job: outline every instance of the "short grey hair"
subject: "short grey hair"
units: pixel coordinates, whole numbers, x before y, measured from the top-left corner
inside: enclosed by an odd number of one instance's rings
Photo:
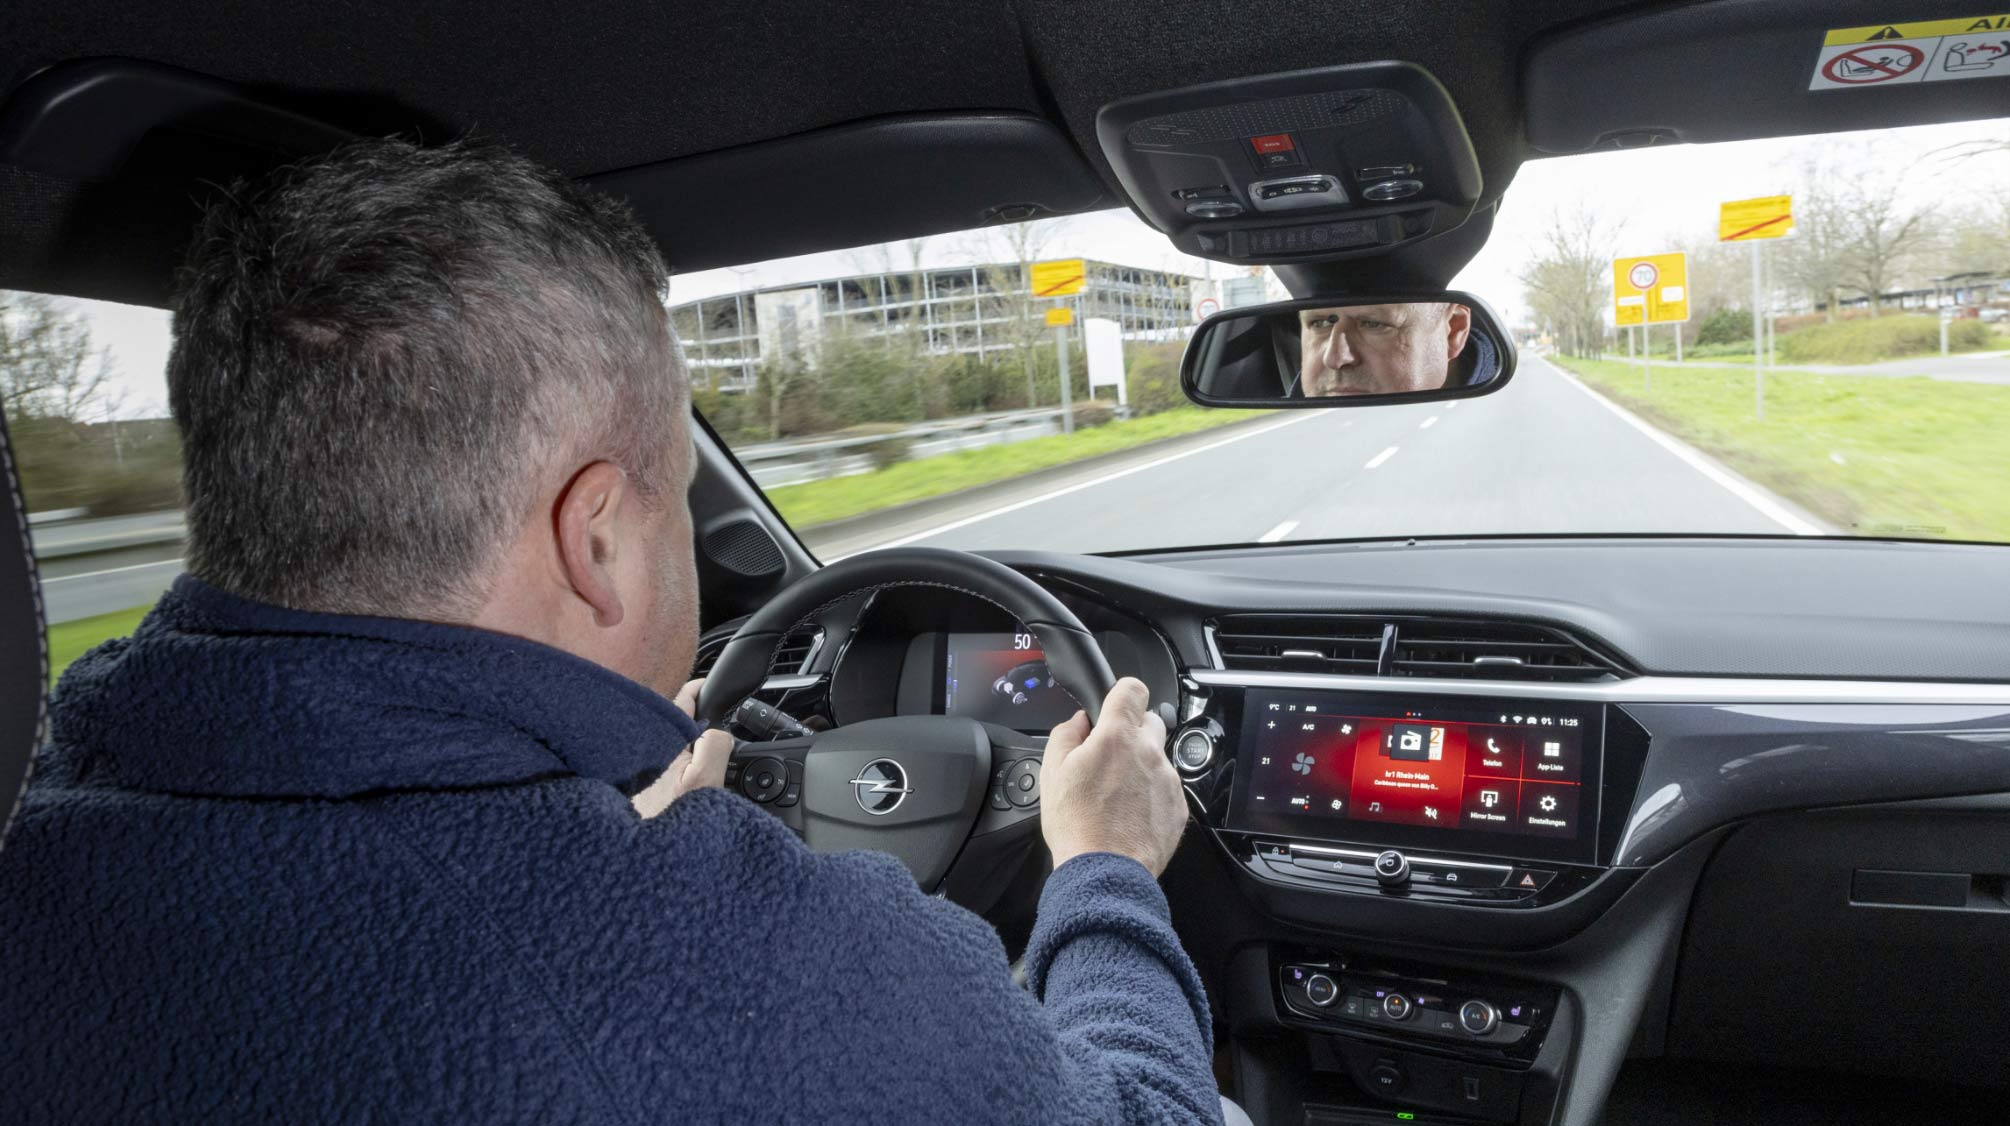
[[[625,206],[497,145],[469,141],[431,149],[385,140],[360,142],[227,193],[201,220],[178,283],[167,377],[173,414],[182,434],[191,573],[232,593],[299,609],[464,621],[486,597],[487,579],[555,473],[602,458],[622,467],[646,499],[682,482],[688,390],[664,305],[668,274],[659,251]]]

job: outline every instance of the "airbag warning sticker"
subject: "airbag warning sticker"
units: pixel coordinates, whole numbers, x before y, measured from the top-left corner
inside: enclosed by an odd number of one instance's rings
[[[1957,19],[1877,25],[1828,31],[1808,89],[1824,90],[1989,77],[2010,77],[2010,14]]]

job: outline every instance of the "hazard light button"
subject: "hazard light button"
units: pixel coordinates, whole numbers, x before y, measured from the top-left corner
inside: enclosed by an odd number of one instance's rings
[[[1537,892],[1545,888],[1555,877],[1555,871],[1522,867],[1517,867],[1509,876],[1505,885],[1507,889],[1520,892]]]

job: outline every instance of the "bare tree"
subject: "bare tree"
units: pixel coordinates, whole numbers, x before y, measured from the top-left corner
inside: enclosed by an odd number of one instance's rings
[[[50,299],[40,295],[0,291],[0,402],[9,418],[56,420],[77,426],[97,413],[114,369],[108,350],[92,348],[88,327],[82,319],[64,312]]]
[[[1896,179],[1887,179],[1880,182],[1859,181],[1845,196],[1841,215],[1845,223],[1841,261],[1843,283],[1866,294],[1873,316],[1880,311],[1880,296],[1894,286],[1901,272],[1925,249],[1930,239],[1932,211],[1910,209],[1900,201]]]
[[[1981,200],[1948,212],[1938,249],[1940,260],[1946,273],[1974,272],[2001,275],[2010,273],[2010,193],[1990,199]]]
[[[1597,355],[1604,341],[1604,312],[1611,295],[1611,262],[1618,229],[1582,203],[1569,210],[1555,210],[1531,257],[1517,275],[1525,289],[1525,299],[1538,328],[1555,336],[1561,349],[1572,355]]]
[[[1829,186],[1832,182],[1826,169],[1811,163],[1803,166],[1793,201],[1794,229],[1793,238],[1775,244],[1773,254],[1775,275],[1791,288],[1807,295],[1812,303],[1825,309],[1829,322],[1837,318],[1840,293],[1847,283],[1845,258],[1849,241],[1847,207],[1839,193]]]
[[[1802,165],[1794,203],[1796,235],[1779,254],[1779,271],[1788,282],[1827,306],[1831,320],[1835,319],[1839,291],[1863,293],[1874,316],[1880,309],[1881,296],[1897,285],[1901,276],[1934,242],[1935,213],[1929,208],[1915,208],[1904,202],[1902,176],[1878,172],[1874,153],[1859,148],[1852,158],[1828,163],[1808,162]]]
[[[1032,296],[1030,282],[1032,265],[1047,256],[1049,246],[1064,228],[1065,220],[1010,224],[986,233],[997,237],[984,239],[987,249],[1001,245],[1006,257],[1001,261],[995,259],[982,270],[992,300],[1004,310],[1007,320],[1003,333],[1009,346],[1018,354],[1026,384],[1028,407],[1038,402],[1035,349],[1044,335],[1044,304]],[[986,299],[980,294],[978,307],[981,314]],[[993,258],[992,252],[983,257]]]

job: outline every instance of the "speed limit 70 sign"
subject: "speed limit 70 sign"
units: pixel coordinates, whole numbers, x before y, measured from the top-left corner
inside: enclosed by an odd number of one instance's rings
[[[1633,325],[1686,322],[1689,318],[1685,254],[1677,253],[1614,259],[1614,303],[1615,325],[1622,327]]]

